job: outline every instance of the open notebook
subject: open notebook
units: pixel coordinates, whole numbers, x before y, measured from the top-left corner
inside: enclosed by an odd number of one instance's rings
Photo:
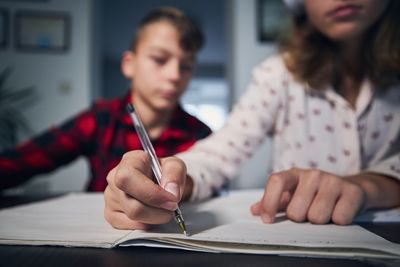
[[[158,226],[147,232],[143,231],[114,230],[103,218],[103,210],[104,202],[102,194],[92,193],[71,194],[58,198],[17,207],[0,210],[0,244],[49,245],[80,247],[94,247],[109,248],[119,246],[140,246],[165,247],[210,252],[241,253],[292,255],[324,257],[391,258],[400,259],[400,245],[388,241],[356,225],[347,226],[327,225],[312,225],[308,223],[295,223],[288,220],[283,215],[278,218],[276,223],[268,225],[262,223],[259,217],[252,216],[248,207],[261,196],[262,191],[236,191],[220,197],[203,202],[186,204],[181,207],[190,236],[187,237],[180,233],[178,227],[174,221],[166,225]]]

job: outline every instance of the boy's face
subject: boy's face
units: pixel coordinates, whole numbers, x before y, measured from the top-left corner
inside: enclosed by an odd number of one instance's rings
[[[312,24],[322,33],[333,40],[343,42],[350,41],[354,39],[359,39],[381,16],[389,2],[389,0],[325,0],[321,1],[309,0],[305,0],[305,8],[308,16]]]
[[[124,73],[127,78],[132,79],[132,86],[135,102],[140,101],[154,109],[160,111],[173,109],[176,105],[184,91],[192,75],[195,62],[195,53],[185,52],[180,45],[180,35],[173,26],[166,22],[156,22],[146,26],[143,30],[139,38],[135,52],[127,52],[124,56],[122,67]]]

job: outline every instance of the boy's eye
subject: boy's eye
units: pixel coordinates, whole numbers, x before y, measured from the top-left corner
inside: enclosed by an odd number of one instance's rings
[[[188,73],[193,71],[194,65],[192,62],[188,62],[184,61],[186,62],[180,62],[179,64],[179,68],[180,72]],[[159,56],[150,56],[151,60],[157,65],[159,66],[163,66],[169,62],[167,61],[171,60],[167,57]]]
[[[163,65],[165,64],[167,60],[165,58],[153,56],[152,59],[155,63],[159,65]]]

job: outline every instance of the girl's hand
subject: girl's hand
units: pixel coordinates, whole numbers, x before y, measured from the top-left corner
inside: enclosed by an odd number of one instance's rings
[[[105,218],[114,228],[123,229],[146,229],[153,224],[161,224],[166,223],[173,218],[173,213],[182,197],[186,178],[186,168],[184,164],[180,159],[173,157],[161,159],[162,173],[162,182],[161,186],[150,177],[153,177],[150,162],[150,157],[143,151],[130,151],[124,155],[121,161],[107,176],[108,185],[104,192],[105,205],[104,214]]]
[[[323,171],[312,169],[307,170],[294,168],[289,170],[276,173],[270,176],[266,185],[263,197],[260,201],[251,206],[251,210],[254,215],[260,215],[262,219],[265,223],[272,223],[278,210],[284,210],[289,219],[297,222],[308,221],[317,224],[324,224],[332,221],[337,224],[343,225],[350,224],[359,211],[363,209],[366,201],[366,193],[361,186],[346,179]]]

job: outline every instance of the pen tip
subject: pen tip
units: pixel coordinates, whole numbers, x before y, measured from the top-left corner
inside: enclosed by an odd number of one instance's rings
[[[127,106],[127,108],[128,112],[133,113],[135,110],[134,106],[132,105],[134,104],[129,103]]]
[[[181,232],[186,236],[189,236],[188,231],[187,233],[186,227],[184,223],[185,222],[180,222],[178,223],[180,230],[181,228]]]

